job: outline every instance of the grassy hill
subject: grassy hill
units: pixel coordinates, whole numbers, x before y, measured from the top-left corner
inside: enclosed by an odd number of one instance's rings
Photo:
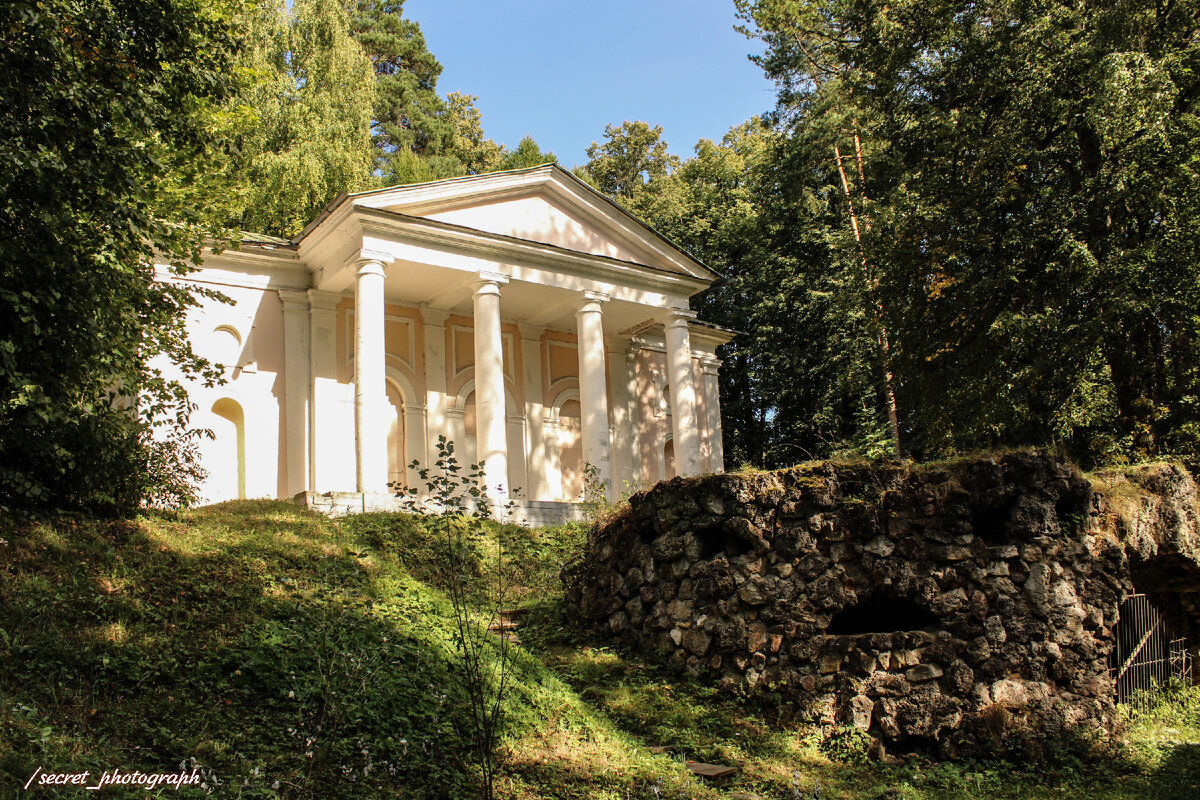
[[[95,794],[106,798],[185,797],[330,799],[471,797],[475,788],[461,698],[451,676],[457,662],[450,605],[439,587],[437,545],[417,517],[375,514],[332,521],[278,502],[250,501],[117,522],[71,520],[0,527],[0,797],[88,797],[80,786],[22,788],[34,774],[90,771],[90,785],[106,770],[200,773],[204,784],[182,788],[110,786]],[[484,591],[491,556],[502,545],[512,568],[510,602],[525,609],[513,668],[500,795],[513,798],[796,797],[847,798],[1200,798],[1200,698],[1186,691],[1134,726],[1130,745],[1089,763],[1068,754],[1049,769],[999,763],[941,765],[917,758],[895,767],[866,762],[862,740],[848,733],[828,738],[777,709],[720,696],[580,628],[562,605],[557,572],[584,539],[581,528],[539,530],[492,525],[468,546],[465,580],[472,592]],[[737,765],[740,772],[722,787],[702,783],[685,773],[685,758]]]

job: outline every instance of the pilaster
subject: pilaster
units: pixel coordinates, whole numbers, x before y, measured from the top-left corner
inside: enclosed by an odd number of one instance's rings
[[[309,393],[311,385],[309,343],[309,302],[305,291],[278,290],[283,309],[284,358],[284,411],[285,455],[287,496],[292,497],[309,487],[308,465]]]

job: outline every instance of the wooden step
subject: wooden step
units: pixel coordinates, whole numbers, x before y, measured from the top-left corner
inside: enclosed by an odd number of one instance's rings
[[[509,631],[514,630],[519,627],[518,622],[512,621],[501,620],[499,621],[493,621],[488,627],[488,631]]]

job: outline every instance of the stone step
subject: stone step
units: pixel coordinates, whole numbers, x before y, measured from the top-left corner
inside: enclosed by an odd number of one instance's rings
[[[734,774],[738,771],[736,767],[724,765],[716,765],[693,761],[686,762],[686,768],[694,774],[698,776],[713,780],[717,780],[728,777]]]

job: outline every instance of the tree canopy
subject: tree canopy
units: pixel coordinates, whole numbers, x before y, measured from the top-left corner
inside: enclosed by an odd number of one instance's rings
[[[920,457],[997,445],[1054,444],[1087,461],[1179,454],[1195,460],[1200,439],[1200,305],[1197,107],[1200,72],[1200,8],[1196,3],[922,2],[739,0],[739,9],[768,47],[760,63],[781,86],[777,118],[787,138],[776,164],[778,209],[792,207],[814,191],[834,215],[829,264],[861,260],[866,297],[857,304],[892,339],[875,371],[878,398],[883,396],[884,376],[893,370],[904,441]],[[784,231],[776,246],[785,251],[793,237]]]
[[[372,110],[376,99],[375,74],[366,55],[349,31],[350,21],[341,0],[296,0],[289,11],[280,0],[257,5],[248,19],[242,64],[254,80],[234,102],[250,109],[256,121],[236,144],[236,156],[229,165],[245,188],[244,208],[231,226],[252,232],[288,236],[298,233],[336,194],[374,186],[375,153],[371,137]]]
[[[602,143],[593,142],[586,150],[588,157],[587,170],[595,180],[600,190],[614,196],[633,198],[637,191],[653,181],[666,177],[669,171],[678,165],[679,159],[668,151],[666,142],[662,140],[663,128],[659,126],[651,127],[644,121],[626,121],[620,126],[606,125],[604,136],[606,141]]]
[[[747,31],[767,45],[759,62],[780,88],[775,112],[735,128],[719,143],[702,141],[687,161],[671,160],[658,128],[642,121],[607,126],[604,142],[590,147],[587,173],[596,185],[726,276],[718,286],[695,300],[702,317],[746,332],[723,350],[723,412],[729,459],[771,465],[848,452],[930,458],[987,447],[1051,445],[1087,464],[1172,455],[1200,465],[1200,147],[1197,105],[1200,87],[1200,3],[1073,2],[810,0],[737,0]]]
[[[376,76],[372,120],[378,167],[387,183],[407,155],[424,156],[443,155],[454,147],[455,127],[446,103],[435,91],[443,67],[428,49],[419,25],[403,16],[403,0],[352,0],[350,4],[352,16],[350,31],[370,60]]]
[[[557,163],[557,158],[553,152],[543,151],[531,135],[526,135],[520,141],[515,149],[511,151],[504,152],[497,168],[504,170],[522,169],[548,163]]]
[[[0,351],[0,509],[59,507],[97,511],[127,509],[165,486],[178,486],[179,470],[186,470],[186,444],[153,437],[154,420],[186,416],[186,400],[148,365],[155,355],[166,354],[192,372],[204,370],[182,337],[183,312],[195,299],[177,283],[155,280],[152,258],[171,262],[179,275],[196,252],[199,219],[181,205],[171,221],[158,214],[170,188],[163,176],[193,169],[207,158],[206,115],[231,88],[229,5],[193,0],[13,0],[0,6]]]

